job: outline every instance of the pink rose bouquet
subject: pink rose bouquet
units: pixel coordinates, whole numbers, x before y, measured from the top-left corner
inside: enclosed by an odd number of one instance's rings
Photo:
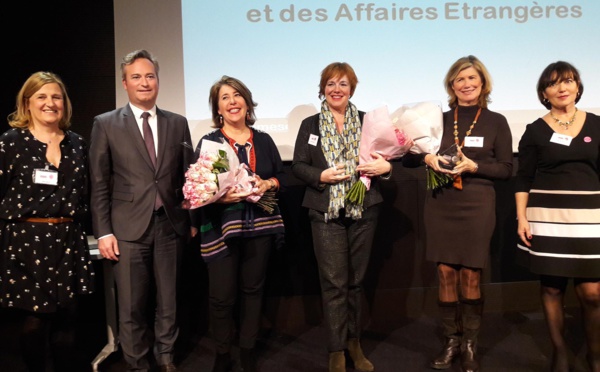
[[[240,163],[233,149],[226,143],[220,143],[213,141],[203,140],[199,157],[195,163],[191,164],[185,174],[186,181],[183,187],[184,200],[181,206],[186,209],[195,209],[212,203],[216,201],[232,188],[237,192],[252,192],[245,200],[254,203],[269,213],[273,213],[277,200],[274,192],[257,193],[256,177],[246,164]]]
[[[218,150],[214,152],[201,151],[199,158],[195,163],[191,164],[185,174],[186,181],[183,187],[184,200],[183,207],[187,209],[194,209],[213,202],[222,196],[228,190],[224,187],[219,188],[219,180],[218,175],[228,173],[229,169],[229,163],[226,150]]]
[[[382,106],[374,110],[367,112],[364,117],[359,151],[359,165],[372,161],[371,153],[376,152],[383,156],[386,160],[399,158],[406,154],[413,145],[411,138],[404,130],[399,128],[393,124],[388,111],[387,106]],[[345,198],[350,202],[358,205],[362,205],[365,193],[370,189],[371,180],[369,176],[361,175],[358,181],[352,185]]]
[[[404,105],[397,110],[392,114],[392,119],[396,126],[400,128],[410,135],[414,140],[414,145],[409,152],[418,154],[425,153],[437,154],[440,148],[443,132],[443,115],[440,102],[428,101],[412,104]],[[427,174],[426,183],[428,190],[434,190],[448,184],[454,180],[450,175],[442,173],[437,173],[433,169],[426,167]]]

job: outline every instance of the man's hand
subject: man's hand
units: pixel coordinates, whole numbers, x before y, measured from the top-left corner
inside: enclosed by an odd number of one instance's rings
[[[113,235],[109,235],[98,240],[98,247],[101,254],[104,258],[115,261],[119,261],[118,257],[120,254],[116,237]]]

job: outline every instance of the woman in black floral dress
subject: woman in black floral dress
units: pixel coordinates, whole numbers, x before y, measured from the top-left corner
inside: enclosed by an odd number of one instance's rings
[[[87,145],[82,137],[68,130],[72,113],[71,104],[62,80],[52,72],[36,72],[26,81],[17,96],[16,111],[9,116],[9,124],[12,128],[0,136],[0,307],[13,309],[23,316],[23,326],[20,341],[24,359],[30,371],[45,371],[46,347],[50,330],[55,371],[73,370],[67,363],[73,358],[69,351],[73,338],[71,325],[77,295],[91,293],[94,276],[84,225],[88,209],[88,188]]]

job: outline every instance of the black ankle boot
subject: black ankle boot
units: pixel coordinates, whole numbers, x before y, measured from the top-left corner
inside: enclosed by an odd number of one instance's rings
[[[232,367],[231,358],[230,353],[222,353],[224,354],[217,353],[212,371],[213,372],[230,372]]]
[[[258,372],[257,365],[256,356],[254,350],[249,348],[240,348],[240,356],[241,370],[244,372]]]
[[[446,338],[446,341],[442,350],[430,363],[430,367],[434,369],[447,369],[451,367],[453,359],[461,353],[460,347],[461,343],[459,338]]]

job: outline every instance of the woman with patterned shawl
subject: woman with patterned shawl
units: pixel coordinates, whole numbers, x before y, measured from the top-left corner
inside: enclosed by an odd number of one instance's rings
[[[374,371],[374,366],[363,354],[360,344],[363,290],[363,280],[369,261],[379,210],[379,205],[383,200],[378,188],[378,178],[390,179],[392,170],[391,164],[380,155],[372,153],[373,161],[359,166],[359,150],[364,112],[358,110],[349,100],[353,96],[358,80],[352,67],[346,63],[337,62],[329,64],[322,72],[319,87],[319,97],[322,101],[320,112],[303,120],[296,140],[292,166],[293,174],[307,185],[302,205],[309,209],[314,248],[319,270],[323,309],[328,336],[329,372],[347,371],[344,350],[347,349],[356,369],[362,371]],[[372,178],[371,188],[365,195],[362,205],[350,204],[345,197],[352,185],[359,180],[360,173]]]

